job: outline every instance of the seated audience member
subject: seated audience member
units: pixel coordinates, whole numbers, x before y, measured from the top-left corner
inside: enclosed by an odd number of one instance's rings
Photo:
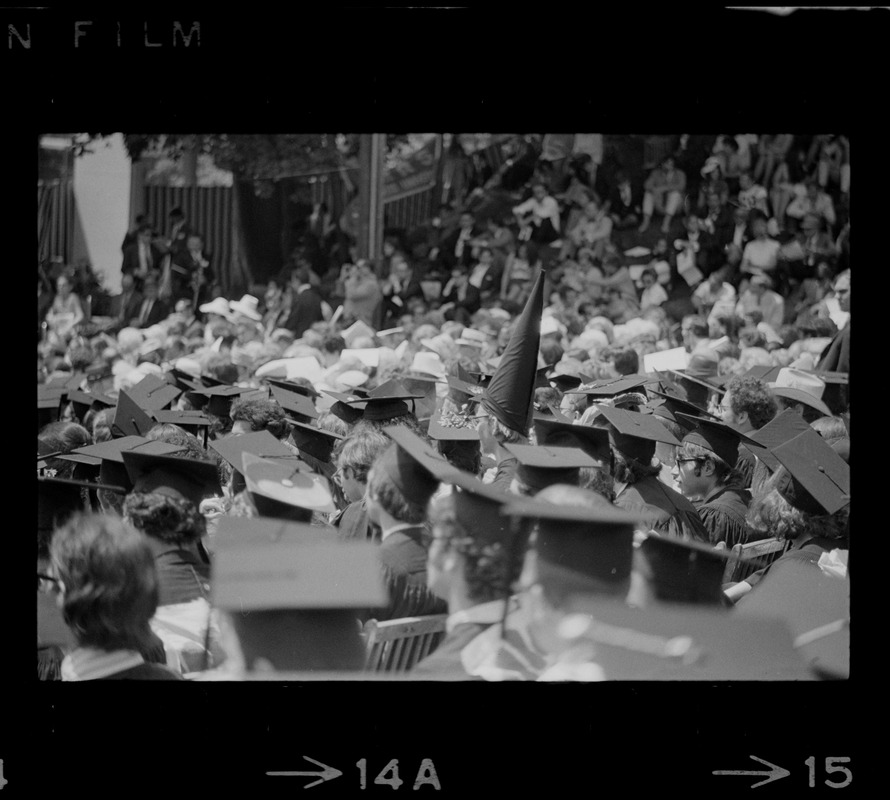
[[[339,484],[348,505],[333,518],[331,523],[338,531],[340,539],[380,542],[380,527],[371,522],[368,511],[366,492],[369,472],[372,466],[390,445],[392,440],[381,432],[369,430],[354,434],[338,443],[335,456],[337,468],[334,478]]]
[[[59,582],[62,613],[76,641],[76,648],[63,659],[61,667],[62,681],[107,680],[172,680],[180,677],[160,664],[146,662],[142,654],[154,641],[150,623],[158,604],[158,580],[150,547],[143,536],[119,518],[106,515],[77,515],[55,532],[51,548],[52,565]]]
[[[741,295],[736,305],[735,314],[742,317],[753,311],[758,311],[763,321],[777,331],[784,323],[784,298],[772,289],[773,284],[771,279],[768,275],[756,274],[751,279],[747,288]]]
[[[664,289],[657,281],[657,275],[654,269],[647,269],[642,273],[641,280],[643,287],[640,298],[640,311],[644,312],[653,307],[658,307],[667,302],[668,298],[667,292]]]
[[[645,192],[643,200],[643,221],[639,229],[643,233],[649,226],[652,216],[655,211],[665,216],[661,229],[663,233],[669,233],[673,217],[681,210],[683,194],[686,187],[686,174],[681,170],[676,168],[673,156],[668,155],[663,160],[660,166],[653,170],[647,178],[644,186]]]
[[[777,404],[766,383],[752,376],[734,376],[728,383],[719,408],[719,415],[724,423],[740,433],[745,434],[758,430],[772,420],[777,414]],[[741,485],[750,490],[755,466],[755,457],[752,451],[743,444],[739,446],[739,458],[734,467],[741,477]]]

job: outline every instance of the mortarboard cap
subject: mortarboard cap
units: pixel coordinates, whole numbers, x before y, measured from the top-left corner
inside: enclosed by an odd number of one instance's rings
[[[313,543],[314,533],[308,525],[279,522],[279,527],[309,530],[302,538],[299,530],[291,534],[284,532],[275,540],[247,546],[236,537],[220,536],[215,543],[213,578],[213,605],[218,608],[235,611],[356,609],[384,607],[388,601],[376,552],[376,546],[367,542],[343,543]],[[247,530],[264,520],[237,519],[238,524]]]
[[[845,679],[849,677],[850,646],[849,619],[850,615],[849,580],[825,574],[817,565],[784,559],[773,564],[769,572],[753,592],[737,605],[736,617],[744,618],[754,615],[781,619],[788,625],[796,649],[816,673],[822,678]]]
[[[445,380],[449,387],[449,396],[456,404],[462,404],[471,400],[475,402],[479,402],[484,391],[483,387],[471,381],[469,382],[457,377],[448,375]]]
[[[64,389],[66,394],[78,389],[86,376],[82,371],[74,374],[63,374],[57,375],[47,380],[43,386],[53,389],[58,388]]]
[[[217,467],[214,462],[168,454],[145,453],[144,448],[124,451],[121,455],[134,491],[142,493],[153,493],[188,500],[198,506],[202,499],[210,495],[222,495]]]
[[[373,421],[384,421],[411,413],[405,401],[417,399],[423,396],[409,392],[399,381],[391,380],[368,392],[367,396],[356,401],[343,401],[353,405],[357,402],[364,403],[362,418]]]
[[[445,410],[445,399],[441,398],[438,402],[434,412],[429,421],[428,436],[436,440],[473,440],[478,441],[480,437],[477,428],[477,418],[467,411],[452,408]]]
[[[568,447],[579,448],[601,464],[609,462],[610,450],[609,439],[607,430],[586,425],[577,425],[573,424],[560,414],[561,420],[554,415],[554,419],[535,418],[534,425],[538,444],[562,448]]]
[[[47,388],[44,386],[38,386],[37,409],[38,407],[38,431],[48,424],[58,420],[61,412],[62,399],[65,394],[65,389],[60,387],[54,388]]]
[[[626,375],[618,378],[595,381],[591,383],[583,383],[569,393],[574,394],[584,394],[594,397],[612,397],[629,392],[643,392],[643,388],[651,379],[645,375]]]
[[[722,422],[678,412],[677,416],[695,427],[683,439],[683,443],[689,443],[698,445],[707,449],[713,453],[732,469],[738,460],[738,448],[742,436],[739,432]]]
[[[811,429],[800,413],[792,409],[785,409],[761,428],[741,437],[742,442],[773,472],[778,468],[779,462],[772,452],[774,448],[802,433]]]
[[[127,391],[122,389],[119,393],[115,415],[111,427],[112,435],[116,437],[133,436],[145,436],[155,423],[146,411],[136,403]]]
[[[614,447],[627,457],[634,458],[644,463],[648,463],[654,455],[656,441],[676,446],[681,444],[667,428],[651,415],[600,405],[598,409],[610,426],[610,438]]]
[[[329,412],[351,425],[356,423],[362,418],[363,412],[363,408],[358,408],[357,403],[365,399],[355,394],[346,394],[329,390],[323,390],[324,393],[334,398],[336,402],[330,407]]]
[[[634,527],[639,520],[636,516],[614,506],[605,499],[592,493],[587,493],[597,505],[556,504],[531,498],[511,498],[503,507],[503,514],[538,521],[535,548],[539,561],[593,578],[610,582],[622,581],[630,576],[632,566]]]
[[[726,601],[722,588],[724,574],[730,553],[726,550],[718,550],[709,545],[650,534],[643,542],[640,548],[648,567],[648,579],[657,599],[664,602],[672,602],[721,605]]]
[[[178,411],[180,410],[159,410],[152,412],[156,423],[163,424],[174,424],[196,435],[201,428],[210,426],[211,420],[200,411],[192,410]]]
[[[416,416],[430,416],[435,409],[437,401],[437,384],[440,382],[434,378],[414,377],[408,376],[399,379],[402,384],[408,392],[415,394],[419,396],[415,402],[414,412]]]
[[[344,437],[332,432],[304,423],[289,420],[291,431],[291,438],[295,446],[299,449],[301,454],[306,453],[324,463],[329,463],[333,449]]]
[[[650,388],[648,393],[655,396],[649,406],[653,416],[660,417],[676,423],[688,431],[695,426],[685,418],[680,417],[676,414],[681,413],[698,418],[716,418],[708,412],[680,397],[672,393],[659,391]],[[657,404],[653,401],[657,399]]]
[[[299,422],[307,423],[319,416],[312,399],[304,394],[300,394],[272,385],[271,390],[274,400],[278,402],[290,418]]]
[[[131,399],[140,407],[149,412],[165,409],[182,393],[180,389],[170,383],[164,378],[157,375],[151,374],[129,389],[128,393]]]
[[[743,377],[753,377],[765,382],[771,382],[776,380],[781,368],[777,366],[763,365],[754,365],[745,372]]]
[[[299,470],[293,466],[287,466],[244,452],[242,456],[242,472],[245,478],[246,487],[260,515],[285,519],[296,509],[325,513],[329,513],[336,510],[328,482],[323,476]]]
[[[508,451],[518,460],[517,477],[534,493],[554,484],[567,484],[577,486],[579,482],[579,470],[583,467],[598,467],[601,463],[579,448],[569,447],[553,447],[541,445],[526,445],[504,444]]]
[[[541,317],[543,311],[544,271],[539,270],[531,292],[521,313],[517,319],[507,346],[502,355],[494,376],[485,388],[482,403],[486,410],[508,429],[526,435],[532,422],[534,393],[537,383]]]
[[[550,376],[548,380],[550,384],[555,384],[558,389],[564,393],[577,388],[579,385],[592,383],[593,379],[581,373],[576,374],[562,373],[558,373]]]
[[[849,466],[831,446],[814,431],[810,429],[774,448],[771,452],[787,470],[788,476],[777,488],[785,500],[794,507],[809,514],[818,515],[833,514],[850,503],[850,487]]]
[[[744,617],[708,607],[660,605],[639,609],[615,600],[600,598],[590,614],[570,614],[560,622],[558,631],[566,646],[576,652],[588,641],[595,653],[592,659],[599,668],[598,674],[614,680],[693,680],[708,681],[741,680],[805,680],[815,678],[800,654],[795,651],[787,624],[783,621],[754,615]]]
[[[299,394],[314,399],[318,397],[319,393],[312,387],[284,379],[278,378],[270,378],[265,378],[266,382],[273,386],[277,387],[289,392]]]
[[[425,506],[441,481],[446,481],[457,471],[450,463],[434,451],[421,439],[406,428],[401,426],[384,427],[384,431],[393,441],[395,446],[388,448],[381,457],[380,465],[405,498],[418,506]]]
[[[468,371],[469,376],[481,387],[485,388],[489,385],[491,380],[494,376],[494,370],[478,371]],[[465,379],[458,375],[458,378]]]
[[[229,435],[209,443],[211,448],[215,451],[240,474],[242,474],[243,465],[242,454],[248,453],[274,462],[284,466],[295,468],[308,468],[293,451],[265,430],[248,433]]]
[[[225,515],[219,518],[214,539],[214,549],[245,549],[260,548],[277,544],[325,544],[329,539],[323,528],[274,518],[258,517],[236,517]]]
[[[104,483],[123,487],[129,491],[132,485],[121,454],[125,451],[136,450],[147,453],[161,455],[181,452],[184,448],[180,446],[158,441],[154,441],[138,436],[126,436],[109,441],[78,448],[71,453],[68,460],[74,460],[74,456],[84,456],[100,460],[99,469],[99,479]]]
[[[173,366],[166,375],[167,381],[184,392],[203,388],[204,384],[200,380],[189,373]]]

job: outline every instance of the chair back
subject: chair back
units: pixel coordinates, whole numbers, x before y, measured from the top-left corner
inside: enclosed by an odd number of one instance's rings
[[[371,619],[366,622],[363,631],[366,641],[366,672],[404,672],[410,669],[433,651],[444,637],[446,614],[439,614],[382,621]]]
[[[791,541],[772,537],[770,538],[736,545],[732,548],[724,576],[724,583],[739,582],[747,577],[778,559],[790,547]]]

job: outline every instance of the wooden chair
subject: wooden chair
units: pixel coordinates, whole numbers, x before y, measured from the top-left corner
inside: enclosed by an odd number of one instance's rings
[[[750,575],[777,560],[790,546],[791,541],[773,537],[743,544],[738,544],[733,547],[724,574],[724,583],[732,583],[741,581]]]
[[[381,622],[374,619],[368,620],[365,624],[363,632],[366,638],[366,672],[404,672],[410,669],[434,650],[444,636],[446,614],[439,614],[390,620]]]

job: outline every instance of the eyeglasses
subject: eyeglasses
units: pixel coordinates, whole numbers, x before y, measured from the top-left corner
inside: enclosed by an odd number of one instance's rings
[[[678,465],[683,463],[690,462],[699,462],[703,460],[701,457],[694,457],[692,458],[676,458],[675,461]]]

